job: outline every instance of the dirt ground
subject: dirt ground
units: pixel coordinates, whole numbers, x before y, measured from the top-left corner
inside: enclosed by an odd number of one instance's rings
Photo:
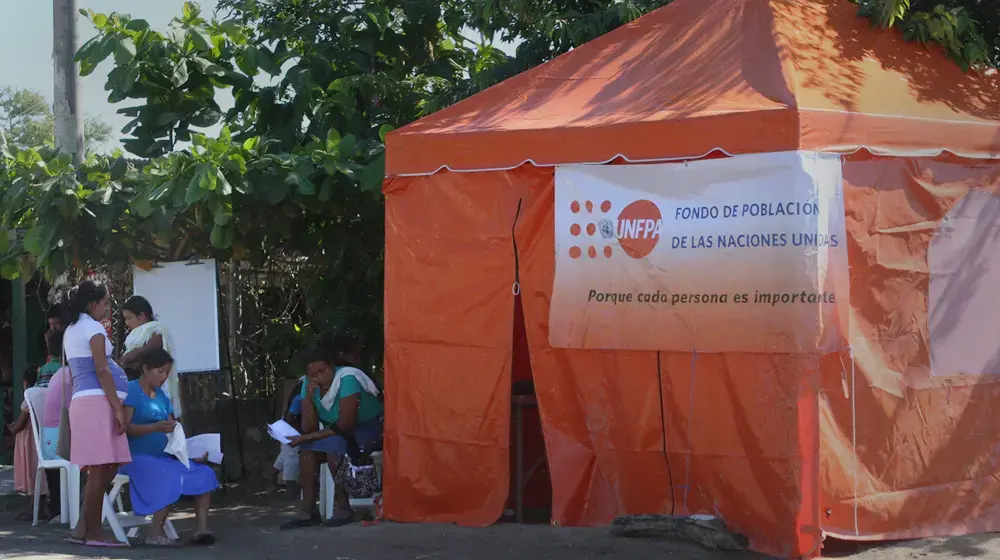
[[[662,558],[676,560],[748,560],[765,558],[753,553],[736,554],[712,552],[688,543],[611,537],[606,528],[554,528],[543,525],[500,524],[492,527],[477,529],[438,525],[380,523],[368,526],[359,524],[337,529],[319,528],[286,532],[278,531],[277,525],[293,508],[292,496],[279,494],[240,495],[235,491],[226,496],[213,513],[212,525],[219,541],[214,547],[161,550],[137,545],[130,549],[90,549],[67,543],[63,540],[68,533],[63,525],[46,525],[33,528],[29,522],[14,521],[14,517],[24,506],[24,497],[0,498],[0,560],[55,560],[73,558],[94,558],[152,560],[285,560],[309,557],[325,560],[552,560]],[[980,535],[942,540],[928,540],[860,547],[832,542],[823,556],[856,560],[933,560],[977,558],[1000,559],[1000,535]],[[182,537],[193,529],[191,510],[181,509],[174,515],[174,523]]]

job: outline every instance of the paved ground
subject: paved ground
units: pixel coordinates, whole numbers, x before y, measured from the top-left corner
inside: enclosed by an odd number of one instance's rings
[[[213,527],[220,542],[213,547],[163,550],[139,546],[126,550],[93,550],[65,543],[66,529],[62,526],[31,527],[30,523],[14,521],[14,516],[24,505],[24,498],[0,497],[0,560],[57,560],[73,558],[96,558],[150,560],[299,560],[463,560],[577,560],[587,558],[617,559],[726,560],[762,559],[761,555],[715,553],[684,543],[614,538],[604,529],[551,528],[543,525],[499,525],[484,529],[470,529],[451,526],[380,523],[372,526],[355,525],[338,529],[313,529],[290,532],[278,532],[277,524],[290,507],[289,498],[268,494],[236,499],[234,495],[213,514]],[[824,552],[824,556],[856,560],[941,560],[977,558],[1000,559],[1000,535],[981,535],[936,541],[919,541],[861,548],[842,544]],[[183,536],[193,528],[193,518],[188,511],[180,510],[174,523]],[[0,471],[0,487],[10,474]]]

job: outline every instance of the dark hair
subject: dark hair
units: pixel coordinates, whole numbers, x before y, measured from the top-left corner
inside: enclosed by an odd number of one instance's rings
[[[144,370],[148,368],[157,368],[174,363],[173,357],[165,350],[161,348],[152,348],[143,354],[141,360],[141,365]]]
[[[350,354],[356,351],[360,351],[361,344],[361,340],[352,334],[345,332],[339,332],[328,338],[324,337],[320,344],[326,347],[327,350],[332,358],[332,365],[339,367],[349,366],[354,367],[359,365],[341,357],[344,355]]]
[[[305,349],[302,355],[303,360],[302,363],[307,366],[309,364],[318,362],[330,365],[334,365],[329,352],[325,346],[321,344],[316,344]]]
[[[304,384],[304,382],[301,378],[296,384],[293,389],[288,398],[285,409],[286,411],[290,410],[292,403],[296,397],[300,395]]]
[[[132,313],[137,317],[145,314],[149,320],[153,320],[154,314],[152,307],[148,300],[142,296],[134,295],[127,300],[122,307],[123,312],[126,310]]]
[[[69,296],[69,309],[71,316],[70,324],[75,324],[78,320],[80,315],[86,313],[90,305],[101,301],[108,296],[107,288],[102,284],[98,282],[88,280],[82,282],[75,288],[70,291]]]
[[[51,356],[61,356],[64,336],[64,329],[59,329],[57,330],[49,331],[46,335],[46,343],[47,353]]]
[[[29,387],[33,387],[37,381],[39,372],[39,368],[34,366],[29,366],[24,372],[23,380]]]
[[[61,302],[51,306],[47,312],[46,319],[59,319],[63,326],[67,325],[69,321],[67,305]]]

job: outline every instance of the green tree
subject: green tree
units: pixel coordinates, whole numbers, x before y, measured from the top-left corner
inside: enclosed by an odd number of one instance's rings
[[[320,332],[353,327],[367,340],[366,349],[374,356],[381,355],[384,231],[380,186],[384,175],[384,139],[387,132],[566,51],[666,2],[545,0],[504,3],[489,0],[221,0],[219,9],[228,19],[207,18],[191,1],[163,33],[125,15],[87,13],[99,34],[80,48],[77,57],[86,76],[108,58],[115,62],[105,84],[111,100],[123,104],[120,113],[133,118],[125,129],[124,147],[141,160],[91,156],[80,170],[50,151],[11,149],[0,160],[0,227],[27,228],[23,243],[10,248],[0,262],[6,275],[29,274],[39,267],[49,275],[79,264],[175,259],[195,254],[260,262],[291,258],[320,270],[305,289]],[[514,57],[508,56],[491,44],[492,37],[521,42]],[[230,89],[236,105],[225,112],[215,100],[220,89]],[[219,137],[207,138],[202,131],[221,122]]]
[[[0,128],[8,142],[19,147],[34,147],[54,144],[54,120],[50,105],[44,96],[37,92],[29,89],[6,87],[0,87]],[[85,121],[85,140],[88,151],[99,149],[111,139],[111,127],[97,117],[87,117]]]
[[[1000,62],[1000,8],[994,0],[857,0],[861,14],[868,17],[875,23],[887,28],[899,27],[907,38],[925,43],[935,43],[941,45],[952,59],[965,69],[990,66],[995,68]]]

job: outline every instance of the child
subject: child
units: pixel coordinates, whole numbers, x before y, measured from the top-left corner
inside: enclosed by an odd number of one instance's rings
[[[278,480],[279,485],[293,484],[297,482],[299,477],[299,450],[286,444],[281,444],[281,450],[273,467]],[[286,422],[300,431],[301,413],[301,392],[304,381],[300,379],[293,391],[283,418]]]
[[[15,437],[14,460],[14,475],[15,491],[27,494],[29,497],[34,495],[38,461],[27,403],[27,395],[21,405],[21,413],[18,419],[9,426],[11,432]],[[35,368],[29,368],[24,375],[23,389],[26,391],[36,383],[39,370]],[[43,476],[41,491],[42,499],[40,506],[40,519],[48,519],[45,497],[48,493],[46,481]],[[17,520],[30,520],[33,516],[30,511],[17,516]],[[29,500],[29,507],[33,506]]]
[[[48,387],[52,378],[58,370],[62,367],[61,358],[62,332],[60,329],[55,331],[48,331],[45,336],[47,353],[47,361],[38,371],[38,378],[35,386],[40,387]]]

